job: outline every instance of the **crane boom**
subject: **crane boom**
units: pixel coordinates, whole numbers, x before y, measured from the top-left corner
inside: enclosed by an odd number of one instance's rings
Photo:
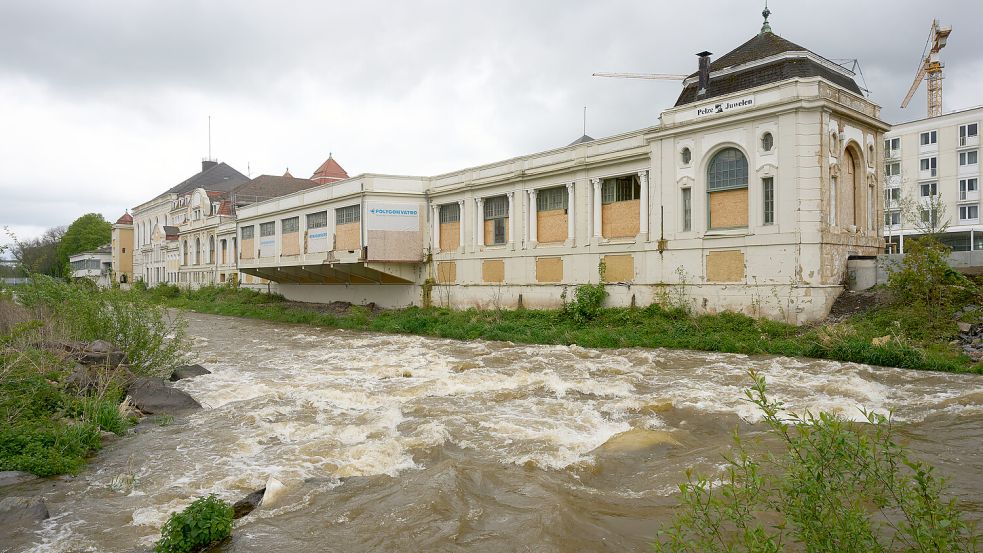
[[[634,73],[613,73],[599,72],[597,73],[593,73],[592,76],[599,77],[624,78],[659,80],[685,80],[689,75],[669,74],[656,74]]]
[[[938,58],[938,54],[945,46],[952,30],[950,26],[941,27],[937,19],[933,19],[928,41],[917,73],[910,89],[900,107],[905,109],[922,81],[927,80],[927,91],[928,117],[934,117],[942,114],[942,93],[943,65]]]

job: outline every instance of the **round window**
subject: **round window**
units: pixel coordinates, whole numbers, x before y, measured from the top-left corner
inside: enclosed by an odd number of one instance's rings
[[[767,152],[771,151],[774,145],[773,136],[770,132],[765,132],[761,139],[762,149]]]
[[[682,152],[681,153],[681,159],[683,164],[689,164],[691,161],[691,150],[688,148],[683,148]]]

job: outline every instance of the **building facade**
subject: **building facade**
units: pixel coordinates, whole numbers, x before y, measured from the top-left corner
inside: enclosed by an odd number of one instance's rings
[[[850,71],[772,33],[767,23],[759,34],[713,63],[706,52],[700,59],[700,70],[687,79],[677,104],[663,113],[657,126],[598,140],[585,137],[566,147],[431,177],[407,177],[366,174],[241,208],[237,218],[240,272],[273,281],[286,297],[304,301],[347,301],[395,307],[429,302],[452,307],[556,307],[577,284],[606,282],[611,306],[673,301],[707,312],[731,310],[799,323],[823,318],[846,282],[848,258],[875,256],[882,248],[882,178],[885,123],[879,119],[879,108],[864,98]]]
[[[885,135],[885,196],[884,235],[888,253],[904,253],[905,239],[915,238],[926,233],[934,233],[955,251],[983,250],[983,227],[980,223],[980,126],[983,121],[983,106],[896,125]]]
[[[134,237],[133,230],[133,219],[128,211],[120,217],[112,227],[111,242],[111,252],[112,282],[118,284],[127,284],[132,282],[133,276]]]
[[[73,278],[90,280],[100,287],[108,287],[112,285],[113,279],[113,272],[112,265],[113,253],[110,244],[92,251],[82,252],[69,256],[69,261]]]

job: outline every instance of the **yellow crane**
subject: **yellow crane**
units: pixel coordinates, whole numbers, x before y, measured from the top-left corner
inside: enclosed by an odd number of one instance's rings
[[[922,80],[927,80],[927,95],[928,117],[934,117],[942,115],[942,93],[943,65],[938,59],[940,50],[944,48],[951,31],[951,26],[942,27],[937,19],[933,19],[929,37],[922,55],[922,60],[910,90],[902,103],[900,108],[906,108]]]

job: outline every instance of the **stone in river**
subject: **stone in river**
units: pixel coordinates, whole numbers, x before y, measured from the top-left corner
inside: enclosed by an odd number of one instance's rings
[[[161,413],[174,414],[201,408],[200,404],[186,392],[167,386],[162,378],[142,377],[137,379],[128,387],[127,392],[134,406],[142,412],[148,414],[157,414]]]

